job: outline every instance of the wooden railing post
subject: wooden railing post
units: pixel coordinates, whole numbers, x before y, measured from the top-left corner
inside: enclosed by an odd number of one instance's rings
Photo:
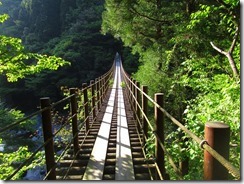
[[[99,87],[100,93],[100,102],[102,105],[103,99],[103,88],[102,77],[99,77],[99,85],[100,89]]]
[[[137,82],[135,81],[137,80],[133,79],[132,90],[133,94],[132,99],[132,103],[134,114],[135,114],[136,107],[135,102],[136,94],[135,96],[136,90],[135,85],[133,85]]]
[[[92,110],[93,120],[94,120],[96,116],[95,101],[95,89],[94,80],[91,80],[90,82],[91,88],[92,102]]]
[[[108,89],[109,77],[109,75],[106,75],[105,80],[104,78],[105,82],[105,95]]]
[[[154,107],[155,117],[155,132],[158,136],[161,142],[164,144],[164,115],[162,111],[155,105]],[[155,151],[156,161],[159,167],[159,169],[164,179],[166,179],[165,176],[166,176],[165,165],[165,158],[164,152],[160,145],[159,141],[156,137],[155,142]],[[162,107],[164,107],[164,94],[162,93],[156,93],[155,95],[155,99],[154,99],[156,103]]]
[[[83,92],[84,102],[84,112],[85,118],[84,116],[85,120],[85,124],[86,132],[88,132],[89,128],[89,116],[88,101],[87,86],[86,82],[85,84],[84,82],[82,85]]]
[[[136,81],[136,87],[139,87],[135,89],[136,93],[136,102],[135,106],[136,104],[136,109],[137,123],[137,127],[140,132],[141,127],[140,129],[140,126],[141,118],[140,113],[141,115],[140,111],[140,107],[139,107],[141,103],[140,88],[140,82]]]
[[[230,129],[229,125],[219,122],[207,122],[205,125],[205,139],[209,145],[210,146],[221,155],[226,159],[229,160],[229,151],[230,133]],[[207,180],[228,180],[228,170],[221,164],[210,154],[206,151],[204,151],[204,179]]]
[[[133,80],[134,79],[130,78],[131,82],[129,83],[130,85],[129,84],[130,90],[130,100],[132,104],[133,101],[133,94],[132,96],[133,92]]]
[[[54,165],[55,167],[54,150],[53,136],[52,129],[52,123],[51,110],[50,108],[42,112],[42,128],[43,130],[44,142],[50,141],[45,145],[45,151],[46,165],[47,173],[50,172],[50,173],[47,178],[49,180],[56,180],[56,175]],[[45,97],[40,99],[41,107],[41,109],[43,109],[51,106],[49,97]]]
[[[103,87],[102,94],[102,99],[104,99],[105,91],[105,77],[103,75],[102,80],[102,89]]]
[[[107,75],[105,75],[104,78],[104,97],[107,91]]]
[[[146,114],[142,116],[142,123],[144,135],[147,139],[148,137],[148,123],[145,117],[146,116],[147,118],[148,112],[148,100],[147,98],[143,93],[142,98],[142,108],[144,114]],[[144,85],[142,87],[142,91],[146,94],[148,94],[148,87]],[[145,145],[146,141],[145,143],[145,138],[143,138],[143,145]]]
[[[99,78],[97,78],[96,81],[96,88],[97,98],[96,96],[97,100],[97,111],[99,111],[100,107],[100,85]]]
[[[128,100],[130,101],[131,100],[131,96],[130,89],[131,91],[131,86],[130,77],[128,80],[126,77],[127,82],[127,86],[128,94],[127,92],[128,96]]]
[[[72,116],[72,127],[73,139],[74,151],[74,155],[79,151],[79,147],[78,132],[77,115],[77,101],[75,93],[76,93],[76,89],[74,88],[70,88],[70,95],[74,95],[71,98],[71,102],[70,100],[71,105],[70,105]]]

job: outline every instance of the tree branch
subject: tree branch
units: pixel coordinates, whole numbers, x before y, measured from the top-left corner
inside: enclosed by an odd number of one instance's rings
[[[212,43],[214,42],[210,42],[210,43],[214,49],[221,53],[222,54],[223,54],[227,57],[231,68],[234,75],[234,77],[238,77],[239,79],[239,72],[236,66],[234,59],[232,55],[232,51],[231,53],[230,50],[227,52],[224,51],[219,48]],[[231,47],[232,49],[233,41],[232,43]]]
[[[227,52],[226,52],[222,50],[216,46],[215,46],[213,42],[210,42],[211,46],[220,53],[226,55],[227,55]]]
[[[161,20],[154,18],[148,16],[137,11],[134,7],[130,7],[129,10],[130,11],[134,14],[136,14],[140,16],[148,19],[156,22],[165,23],[169,24],[170,22],[166,20]]]
[[[232,53],[236,44],[239,33],[239,27],[237,27],[236,30],[233,40],[228,52],[231,53]]]

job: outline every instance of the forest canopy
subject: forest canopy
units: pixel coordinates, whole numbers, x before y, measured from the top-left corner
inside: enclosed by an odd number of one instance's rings
[[[113,59],[116,52],[121,49],[121,42],[114,40],[112,36],[105,36],[100,33],[103,7],[103,2],[80,1],[70,0],[60,0],[56,1],[38,0],[33,1],[25,0],[2,0],[2,6],[0,6],[0,14],[4,14],[9,18],[4,23],[0,25],[0,31],[2,34],[2,40],[6,35],[10,39],[5,41],[15,40],[17,44],[12,48],[16,56],[12,60],[25,60],[24,62],[20,62],[11,69],[21,78],[28,72],[31,74],[42,68],[46,59],[45,65],[48,65],[48,61],[59,64],[60,58],[71,63],[54,72],[47,70],[37,74],[31,75],[15,83],[7,83],[5,77],[0,77],[1,84],[0,95],[5,102],[11,107],[17,107],[23,110],[29,110],[34,108],[39,102],[39,98],[45,96],[49,96],[54,100],[60,99],[63,93],[59,91],[61,87],[72,87],[81,86],[83,82],[86,82],[99,76],[108,70],[112,64]],[[38,64],[37,69],[31,66],[19,71],[20,65],[31,64],[34,57],[38,57],[34,64]],[[31,103],[22,103],[18,96],[29,96]],[[19,55],[18,53],[26,52],[28,50],[29,54],[25,54]],[[52,56],[55,56],[56,60]]]

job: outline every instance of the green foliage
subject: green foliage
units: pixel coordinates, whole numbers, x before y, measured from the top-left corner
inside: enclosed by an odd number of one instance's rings
[[[197,98],[189,102],[188,111],[186,115],[188,121],[187,125],[190,130],[197,134],[200,134],[197,132],[202,132],[204,127],[204,123],[210,121],[221,121],[229,125],[231,130],[231,144],[237,145],[237,147],[231,149],[230,159],[233,164],[238,168],[240,167],[240,159],[239,161],[240,156],[238,152],[240,149],[240,89],[240,85],[234,80],[229,78],[229,76],[222,74],[213,76],[213,81],[206,84],[209,92],[203,95],[198,95]]]
[[[60,91],[61,86],[76,87],[81,87],[82,83],[88,82],[106,72],[112,64],[116,51],[123,50],[121,46],[121,42],[115,41],[111,35],[104,36],[100,33],[101,21],[101,14],[103,10],[103,2],[75,1],[69,1],[65,0],[54,2],[50,2],[39,0],[34,1],[10,0],[3,0],[3,6],[0,7],[0,13],[8,13],[10,18],[4,24],[0,25],[0,31],[11,38],[16,37],[21,38],[25,49],[31,52],[46,55],[46,59],[51,62],[53,59],[47,56],[52,55],[70,62],[71,65],[65,65],[65,67],[58,68],[58,72],[46,69],[45,71],[33,74],[33,66],[26,71],[15,72],[20,76],[29,73],[23,80],[19,80],[15,85],[6,83],[4,78],[1,79],[1,87],[0,94],[8,103],[10,107],[20,107],[24,110],[29,110],[34,107],[38,106],[39,98],[44,96],[48,96],[56,101],[62,97]],[[19,100],[8,100],[11,99],[16,99],[15,96],[26,95],[31,99],[28,103],[33,103],[29,105],[21,104]],[[26,65],[35,65],[40,58],[36,59],[32,56],[22,62]],[[43,63],[40,63],[40,67],[36,68],[36,70],[42,69]],[[52,64],[59,63],[59,60],[54,60]],[[15,71],[20,68],[16,67]]]
[[[125,45],[131,48],[132,52],[138,54],[140,62],[139,69],[132,76],[143,85],[148,85],[149,89],[149,95],[154,97],[154,93],[163,92],[165,97],[165,109],[172,115],[185,124],[185,126],[198,136],[203,137],[204,125],[207,121],[222,121],[230,125],[231,129],[231,143],[238,146],[231,148],[231,162],[238,167],[240,166],[240,84],[237,80],[232,78],[232,70],[229,63],[229,59],[215,50],[209,43],[214,42],[218,47],[225,51],[230,51],[238,70],[240,70],[240,40],[238,36],[240,24],[240,4],[239,0],[223,1],[145,1],[147,0],[138,1],[124,0],[126,1],[106,0],[103,18],[102,30],[104,34],[110,33],[116,38],[122,40]],[[186,139],[184,134],[168,120],[166,120],[166,143],[167,149],[173,156],[175,162],[177,163],[189,157],[189,173],[183,178],[187,180],[197,180],[202,179],[203,167],[203,152],[195,142],[190,139]],[[167,164],[167,170],[172,178],[176,179],[174,172]],[[229,50],[232,44],[234,50]]]
[[[33,120],[26,120],[17,125],[11,129],[2,133],[1,133],[0,137],[1,137],[3,143],[6,144],[6,150],[8,151],[12,151],[18,149],[19,146],[24,146],[28,144],[30,148],[33,148],[37,143],[32,142],[30,138],[29,137],[25,137],[25,133],[31,135],[34,131],[35,121]],[[3,128],[19,120],[24,118],[25,115],[19,110],[5,108],[2,103],[0,106],[0,126]],[[23,135],[20,135],[22,131]],[[18,139],[15,138],[18,137]]]
[[[38,73],[45,69],[56,70],[61,66],[63,66],[67,64],[69,64],[69,62],[65,61],[61,58],[53,56],[41,55],[42,54],[31,53],[26,51],[21,39],[11,37],[2,35],[0,35],[0,74],[3,74],[7,76],[8,80],[12,82],[31,74]],[[8,15],[4,14],[0,16],[0,23],[3,23],[8,17]]]
[[[2,14],[4,15],[0,15],[0,23],[2,23],[8,19],[10,17],[6,14]],[[1,4],[0,3],[0,5],[1,5]]]
[[[41,71],[46,69],[57,70],[58,68],[59,67],[69,63],[62,59],[54,56],[50,56],[26,52],[23,45],[21,40],[17,38],[8,37],[4,36],[0,36],[0,74],[3,74],[7,76],[8,80],[12,82],[16,81],[20,78],[24,78],[26,75],[30,75],[32,74],[41,72]],[[37,60],[34,63],[33,60]]]
[[[155,156],[155,135],[151,132],[153,131],[149,131],[148,134],[148,138],[146,142],[144,148],[145,146],[146,157],[149,158],[154,158]]]
[[[28,147],[24,146],[26,147],[20,147],[17,151],[10,153],[1,153],[0,151],[0,179],[2,180],[6,180],[8,176],[14,172],[20,164],[24,162],[26,159],[30,157],[32,153],[28,150]],[[38,152],[36,156],[34,157],[34,161],[30,164],[28,165],[23,167],[11,180],[18,180],[22,179],[23,175],[28,169],[32,169],[38,166],[43,166],[44,164],[43,159],[42,159],[44,156],[44,152]]]

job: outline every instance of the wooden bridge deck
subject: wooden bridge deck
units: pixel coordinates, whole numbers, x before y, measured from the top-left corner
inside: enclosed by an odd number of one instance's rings
[[[96,120],[90,128],[89,132],[82,145],[81,142],[85,136],[85,132],[80,132],[79,135],[80,144],[81,144],[78,154],[74,157],[73,153],[72,146],[61,162],[56,170],[57,179],[61,180],[65,179],[72,180],[149,180],[151,179],[148,168],[153,168],[154,164],[145,159],[139,137],[132,110],[128,101],[123,99],[127,98],[121,86],[120,62],[116,62],[116,66],[113,86],[108,91]]]

